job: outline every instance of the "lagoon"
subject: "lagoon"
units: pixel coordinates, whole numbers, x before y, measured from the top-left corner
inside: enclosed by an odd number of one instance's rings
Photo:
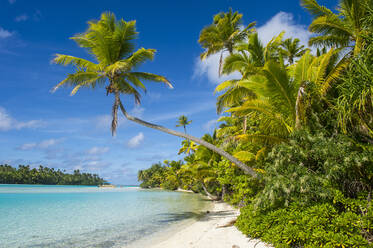
[[[28,247],[32,248],[41,247],[85,247],[112,248],[125,247],[145,238],[149,238],[186,220],[190,220],[198,215],[210,204],[200,196],[195,194],[154,190],[144,190],[137,187],[102,188],[86,186],[12,185],[0,185],[0,248]]]

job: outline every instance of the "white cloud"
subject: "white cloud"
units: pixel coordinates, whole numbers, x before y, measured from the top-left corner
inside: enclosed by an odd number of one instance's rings
[[[6,30],[1,27],[0,28],[0,39],[4,39],[9,37],[13,35],[13,33],[8,31],[9,30]]]
[[[24,14],[17,16],[15,19],[16,22],[20,22],[28,20],[28,15]]]
[[[19,147],[18,148],[18,149],[23,150],[29,150],[33,149],[38,145],[35,143],[28,143],[24,144]]]
[[[93,147],[87,151],[87,154],[92,155],[100,155],[105,153],[109,151],[109,147]]]
[[[43,122],[39,120],[33,120],[25,122],[22,122],[18,121],[9,115],[5,109],[1,107],[0,108],[0,131],[6,131],[14,129],[18,130],[24,128],[35,128],[40,127],[44,125],[44,122]]]
[[[26,143],[18,147],[17,149],[22,150],[31,150],[35,149],[46,150],[54,146],[62,141],[62,139],[47,139],[49,140],[44,140],[38,143]]]
[[[218,120],[217,119],[214,119],[210,120],[203,125],[203,128],[207,131],[212,131],[215,127],[216,129],[216,126],[218,122]]]
[[[266,23],[262,26],[258,27],[257,30],[259,37],[264,44],[268,43],[273,37],[279,35],[282,31],[286,32],[283,38],[299,38],[301,44],[307,46],[311,33],[307,31],[307,27],[303,25],[297,24],[295,23],[293,15],[289,13],[283,12],[279,12]],[[196,60],[193,77],[199,77],[206,76],[209,81],[215,84],[218,84],[222,82],[230,79],[234,79],[241,78],[241,75],[237,72],[232,74],[219,77],[219,69],[220,53],[213,55],[202,61],[198,57]]]
[[[279,12],[261,27],[257,28],[257,30],[259,37],[264,44],[268,43],[273,37],[279,35],[282,31],[286,31],[285,32],[284,38],[296,38],[300,39],[300,44],[307,46],[311,33],[308,31],[306,26],[295,23],[293,15],[290,13],[283,12]]]
[[[237,79],[241,78],[241,74],[237,72],[233,73],[229,75],[225,75],[219,76],[219,69],[220,53],[209,56],[206,60],[201,61],[199,57],[196,60],[196,61],[193,78],[198,77],[207,76],[208,80],[213,83],[215,84],[219,84],[227,80],[233,79]],[[224,54],[223,59],[225,58],[227,54]]]
[[[41,144],[37,145],[42,149],[45,149],[55,145],[56,144],[60,142],[59,140],[53,139],[47,139],[49,140],[45,140],[39,143]]]
[[[130,139],[127,144],[127,146],[131,148],[135,148],[137,147],[143,142],[144,138],[144,134],[141,132],[139,133],[135,136]]]

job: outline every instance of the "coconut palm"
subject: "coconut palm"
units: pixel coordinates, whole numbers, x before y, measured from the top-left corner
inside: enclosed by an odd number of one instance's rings
[[[300,40],[296,38],[294,39],[289,38],[285,40],[284,40],[281,45],[281,53],[284,59],[287,59],[290,65],[294,63],[294,59],[301,57],[301,56],[308,50],[304,48],[304,45],[300,45]]]
[[[255,25],[255,22],[250,23],[249,25],[242,29],[241,27],[242,23],[242,14],[235,12],[233,13],[231,8],[227,13],[221,12],[214,16],[212,24],[202,29],[200,36],[198,41],[205,50],[200,56],[201,60],[203,60],[212,55],[220,52],[219,73],[220,76],[223,57],[223,53],[227,51],[232,55],[234,47],[237,43],[244,41],[247,35]]]
[[[133,96],[136,103],[140,103],[141,95],[139,90],[147,91],[143,81],[149,81],[160,82],[172,87],[171,83],[163,76],[145,72],[140,72],[136,70],[145,61],[153,59],[155,53],[155,49],[149,49],[141,48],[135,51],[134,40],[137,36],[135,25],[135,21],[126,22],[122,19],[117,21],[113,13],[103,13],[100,20],[87,22],[89,26],[85,33],[75,35],[72,39],[81,47],[85,48],[93,57],[95,62],[73,56],[57,54],[53,61],[58,64],[65,65],[73,65],[77,71],[70,74],[53,89],[54,91],[63,85],[72,86],[74,87],[71,93],[73,95],[81,88],[93,88],[106,86],[106,94],[114,95],[114,101],[112,109],[112,132],[114,135],[117,127],[118,113],[119,108],[127,119],[147,127],[151,128],[193,141],[215,151],[223,156],[247,173],[256,176],[255,171],[238,160],[228,153],[205,141],[184,133],[175,131],[164,127],[141,120],[128,114],[121,100],[120,96]]]
[[[223,71],[224,74],[230,74],[234,72],[238,72],[242,74],[242,79],[228,80],[222,83],[217,86],[214,93],[223,93],[217,97],[217,111],[219,115],[222,112],[224,108],[235,106],[241,104],[244,99],[255,99],[255,94],[247,87],[247,81],[243,80],[253,75],[257,74],[263,67],[266,61],[272,60],[273,61],[279,61],[279,48],[282,43],[282,38],[285,32],[283,32],[276,36],[264,47],[260,40],[257,33],[253,33],[248,36],[247,42],[239,43],[235,48],[236,52],[230,55],[224,60]]]
[[[224,108],[233,107],[240,105],[246,100],[251,99],[255,99],[256,97],[252,90],[247,87],[247,81],[243,80],[259,72],[262,68],[267,60],[279,61],[279,48],[282,43],[282,38],[285,32],[283,32],[276,36],[264,47],[260,40],[259,40],[258,33],[249,34],[246,42],[239,43],[235,48],[236,52],[230,55],[224,60],[223,71],[224,74],[229,74],[233,72],[237,72],[241,73],[242,77],[241,79],[228,80],[217,86],[214,93],[223,93],[218,96],[216,105],[218,115],[222,112]],[[243,120],[243,132],[245,135],[247,126],[247,119],[244,115]]]
[[[278,143],[286,140],[290,133],[304,124],[306,110],[310,108],[310,104],[306,96],[309,94],[308,87],[312,84],[316,94],[322,98],[329,87],[331,82],[337,78],[341,72],[341,66],[336,66],[338,63],[338,51],[331,49],[329,52],[319,57],[315,57],[308,52],[290,69],[277,62],[268,61],[260,72],[256,75],[252,76],[245,80],[246,86],[256,94],[257,98],[245,101],[242,106],[229,109],[228,111],[240,115],[249,115],[251,118],[259,120],[259,125],[260,133],[254,134],[239,135],[238,138],[261,140],[268,144]]]
[[[186,126],[192,123],[191,119],[190,122],[187,117],[185,115],[181,115],[178,120],[178,125],[177,123],[176,127],[181,127],[181,125],[184,129],[184,132],[187,133],[186,130]]]
[[[372,23],[365,23],[364,17],[366,17],[368,13],[373,7],[373,1],[369,0],[340,0],[336,13],[325,7],[318,4],[316,0],[302,0],[301,3],[314,17],[314,19],[309,27],[310,31],[320,35],[310,38],[309,45],[324,46],[342,48],[350,48],[355,55],[359,53],[364,44],[364,36],[371,27]]]

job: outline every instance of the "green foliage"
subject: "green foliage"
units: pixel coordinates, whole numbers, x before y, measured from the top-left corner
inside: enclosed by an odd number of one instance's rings
[[[70,174],[57,170],[41,166],[31,169],[30,166],[19,165],[19,167],[15,168],[9,165],[0,165],[0,184],[36,184],[59,185],[102,185],[107,183],[104,179],[100,178],[97,174],[82,173],[78,170],[74,170],[74,174]]]
[[[221,185],[225,185],[228,191],[226,195],[224,200],[234,205],[244,206],[251,202],[254,196],[263,188],[263,184],[260,180],[250,177],[242,173],[239,169],[235,167],[230,165],[230,162],[226,160],[222,160],[214,165],[217,176],[217,180]]]
[[[344,133],[351,132],[351,131],[357,133],[363,139],[373,141],[373,33],[372,33],[366,38],[367,43],[362,52],[352,60],[345,75],[337,87],[337,89],[339,96],[336,100],[335,109],[338,114],[338,121],[340,126]]]
[[[368,243],[368,239],[373,237],[373,217],[372,219],[373,208],[371,207],[367,210],[368,201],[360,201],[349,199],[343,199],[353,205],[365,210],[364,212],[348,209],[348,204],[344,205],[346,209],[340,212],[335,204],[327,203],[315,203],[308,207],[304,207],[294,203],[287,207],[263,213],[256,211],[254,206],[250,205],[241,209],[241,214],[238,218],[236,225],[245,234],[253,238],[259,238],[264,241],[272,244],[276,247],[340,247],[373,247],[372,243]]]
[[[160,185],[161,188],[169,190],[176,190],[178,188],[179,184],[176,176],[174,175],[167,175],[166,177]]]
[[[164,161],[164,165],[160,162],[152,165],[149,169],[143,170],[138,171],[138,180],[141,181],[140,187],[145,188],[156,188],[160,187],[169,190],[175,190],[180,186],[180,180],[177,174],[183,163],[182,161]]]
[[[373,189],[373,154],[358,147],[348,137],[341,135],[336,135],[332,137],[327,137],[322,133],[318,133],[313,135],[305,131],[299,131],[293,135],[289,142],[281,144],[276,147],[268,154],[267,161],[265,168],[264,181],[265,186],[263,192],[257,196],[255,200],[256,206],[266,209],[270,209],[287,206],[293,202],[297,202],[303,205],[309,205],[313,203],[330,199],[333,195],[332,192],[336,189],[351,197],[356,197],[360,191]]]

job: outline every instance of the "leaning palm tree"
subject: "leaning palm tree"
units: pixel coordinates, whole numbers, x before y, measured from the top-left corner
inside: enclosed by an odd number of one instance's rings
[[[361,50],[364,44],[364,36],[371,27],[372,23],[365,23],[364,19],[368,14],[371,9],[373,9],[373,0],[340,0],[336,13],[325,7],[318,4],[316,0],[302,0],[302,4],[314,17],[314,19],[309,27],[310,31],[320,35],[310,38],[309,43],[310,45],[334,47],[339,48],[350,48],[354,55],[358,54]]]
[[[163,76],[145,72],[140,72],[136,70],[145,61],[153,59],[155,53],[155,49],[149,49],[141,48],[135,51],[133,39],[137,38],[137,34],[134,21],[127,22],[122,19],[117,21],[113,13],[103,13],[100,20],[87,22],[89,26],[85,33],[75,35],[72,39],[81,47],[85,48],[93,57],[95,62],[80,58],[68,55],[57,54],[53,61],[58,64],[65,65],[73,65],[77,71],[70,74],[53,89],[54,92],[61,86],[65,85],[74,87],[71,93],[73,95],[81,88],[94,88],[100,86],[106,88],[106,94],[114,95],[114,101],[112,109],[112,124],[111,129],[114,136],[117,127],[118,113],[119,108],[127,119],[147,127],[151,128],[193,141],[206,147],[225,157],[244,171],[249,174],[255,177],[256,175],[255,171],[226,152],[207,142],[190,135],[172,130],[164,127],[141,120],[128,114],[121,100],[121,96],[134,96],[135,103],[139,104],[141,97],[139,90],[147,91],[143,81],[161,82],[172,88],[171,83]]]
[[[198,41],[205,50],[200,56],[202,61],[211,55],[212,55],[220,52],[219,75],[221,74],[221,69],[223,58],[223,53],[227,51],[232,55],[234,47],[237,43],[244,41],[247,35],[255,25],[255,22],[250,23],[249,25],[242,29],[241,27],[242,21],[242,14],[235,12],[233,13],[231,8],[227,13],[221,12],[214,16],[212,24],[202,29],[200,36]]]
[[[308,50],[304,48],[304,45],[299,45],[300,41],[298,38],[292,39],[293,38],[289,38],[285,40],[284,40],[282,44],[281,45],[281,53],[284,59],[287,59],[290,65],[294,63],[294,59],[301,57],[301,56]]]
[[[178,120],[176,127],[181,127],[181,125],[184,129],[184,132],[187,133],[186,130],[186,126],[192,123],[191,119],[189,122],[188,118],[184,115],[181,115]]]

